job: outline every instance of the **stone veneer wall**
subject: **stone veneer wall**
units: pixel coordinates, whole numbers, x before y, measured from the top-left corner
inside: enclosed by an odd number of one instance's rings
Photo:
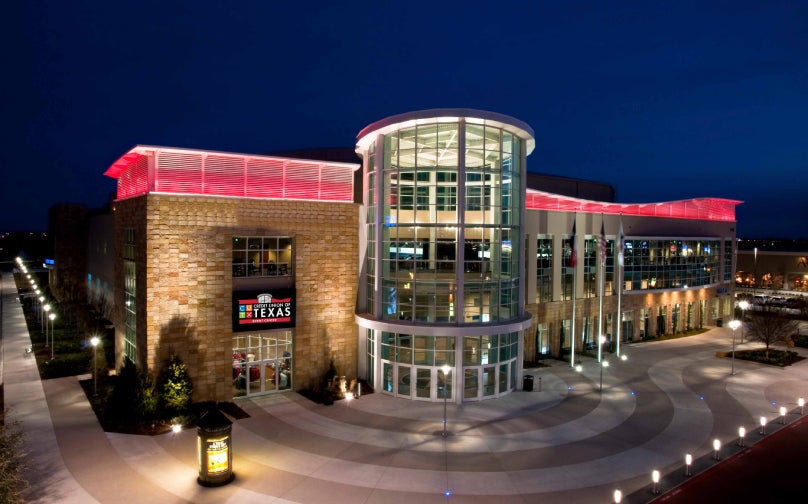
[[[353,379],[357,372],[357,329],[354,318],[358,271],[358,208],[357,204],[151,194],[117,202],[116,243],[122,246],[122,227],[136,227],[138,258],[138,346],[148,370],[156,377],[170,353],[176,353],[188,366],[194,388],[194,400],[230,400],[232,396],[232,236],[293,236],[294,284],[296,291],[296,326],[294,334],[293,386],[295,390],[317,386],[333,359],[338,373]],[[121,259],[116,262],[116,280],[122,282]],[[122,305],[122,284],[116,288]],[[122,330],[122,320],[115,325]]]

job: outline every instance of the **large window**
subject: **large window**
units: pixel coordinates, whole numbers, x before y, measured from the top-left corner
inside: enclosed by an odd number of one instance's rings
[[[624,275],[626,290],[678,289],[716,284],[720,278],[720,240],[656,240],[632,239],[625,242],[625,258]]]
[[[539,236],[537,239],[537,282],[536,303],[552,302],[553,265],[553,241],[552,236]]]
[[[138,365],[137,354],[136,293],[135,231],[134,228],[124,228],[124,235],[123,259],[124,281],[124,356]]]
[[[239,236],[233,238],[232,251],[232,265],[233,277],[272,276],[290,276],[292,272],[293,259],[292,250],[292,238],[284,236],[280,237],[253,237]]]
[[[292,370],[293,344],[292,331],[271,331],[266,333],[242,335],[233,337],[232,369],[233,391],[234,396],[254,395],[263,393],[290,390],[292,386]]]

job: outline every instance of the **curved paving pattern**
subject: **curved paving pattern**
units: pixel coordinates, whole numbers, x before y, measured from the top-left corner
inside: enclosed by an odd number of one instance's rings
[[[685,451],[709,460],[712,438],[734,439],[741,424],[754,434],[761,414],[777,423],[781,404],[794,414],[797,396],[808,397],[808,360],[782,370],[736,360],[736,376],[730,375],[730,361],[716,358],[715,351],[727,349],[731,333],[726,329],[714,329],[700,336],[664,342],[624,346],[629,359],[605,369],[603,394],[599,393],[600,367],[591,360],[584,361],[584,372],[579,374],[562,362],[528,372],[542,378],[542,391],[519,392],[491,401],[447,406],[449,437],[441,436],[443,403],[412,402],[375,393],[329,406],[316,405],[293,393],[240,401],[251,417],[233,424],[235,482],[215,489],[197,485],[196,431],[152,437],[102,433],[74,378],[39,382],[29,360],[5,350],[6,403],[24,424],[34,464],[29,478],[35,484],[28,496],[31,502],[268,502],[277,503],[516,502],[604,502],[618,485],[632,502],[651,500],[647,481],[651,468],[679,474]],[[25,345],[21,310],[4,291],[3,321],[4,345]]]

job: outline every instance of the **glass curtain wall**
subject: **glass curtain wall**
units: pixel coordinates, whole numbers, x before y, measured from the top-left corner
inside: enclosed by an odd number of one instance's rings
[[[521,247],[519,229],[519,140],[502,129],[473,124],[437,123],[402,129],[385,136],[385,157],[383,165],[383,226],[380,230],[383,318],[434,323],[465,323],[507,321],[518,316],[519,254]],[[376,276],[374,269],[375,258],[368,255],[368,275]],[[457,305],[458,285],[463,286],[463,307]],[[368,236],[369,248],[377,238],[371,229]],[[376,177],[371,172],[368,186],[376,185]],[[462,143],[465,155],[461,161],[459,151]],[[369,154],[375,164],[375,148]],[[370,223],[376,215],[367,215]]]

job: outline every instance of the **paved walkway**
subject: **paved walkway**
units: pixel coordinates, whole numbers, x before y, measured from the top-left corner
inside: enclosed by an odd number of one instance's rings
[[[197,485],[196,432],[192,430],[152,437],[103,433],[75,377],[40,382],[33,358],[22,351],[30,342],[10,275],[3,275],[3,334],[6,406],[24,427],[30,459],[31,502],[167,502],[375,503],[420,502],[577,503],[609,501],[615,488],[621,488],[627,502],[649,502],[654,496],[650,490],[650,470],[660,469],[666,491],[684,482],[684,453],[694,454],[694,473],[705,473],[720,463],[713,460],[712,439],[723,439],[722,461],[741,450],[737,446],[738,426],[746,426],[748,447],[764,438],[756,433],[760,415],[770,418],[769,434],[781,428],[778,408],[787,406],[786,426],[800,418],[797,397],[808,397],[808,359],[784,370],[735,360],[736,376],[730,374],[730,360],[716,358],[715,351],[729,349],[731,332],[721,327],[695,337],[623,347],[629,359],[605,369],[601,394],[599,365],[585,359],[583,373],[577,373],[566,364],[555,360],[551,366],[527,371],[537,377],[534,392],[519,392],[491,401],[447,406],[448,437],[441,436],[444,404],[414,402],[376,393],[329,406],[317,405],[293,393],[237,400],[250,417],[233,423],[233,464],[237,479],[224,487],[208,488]]]

